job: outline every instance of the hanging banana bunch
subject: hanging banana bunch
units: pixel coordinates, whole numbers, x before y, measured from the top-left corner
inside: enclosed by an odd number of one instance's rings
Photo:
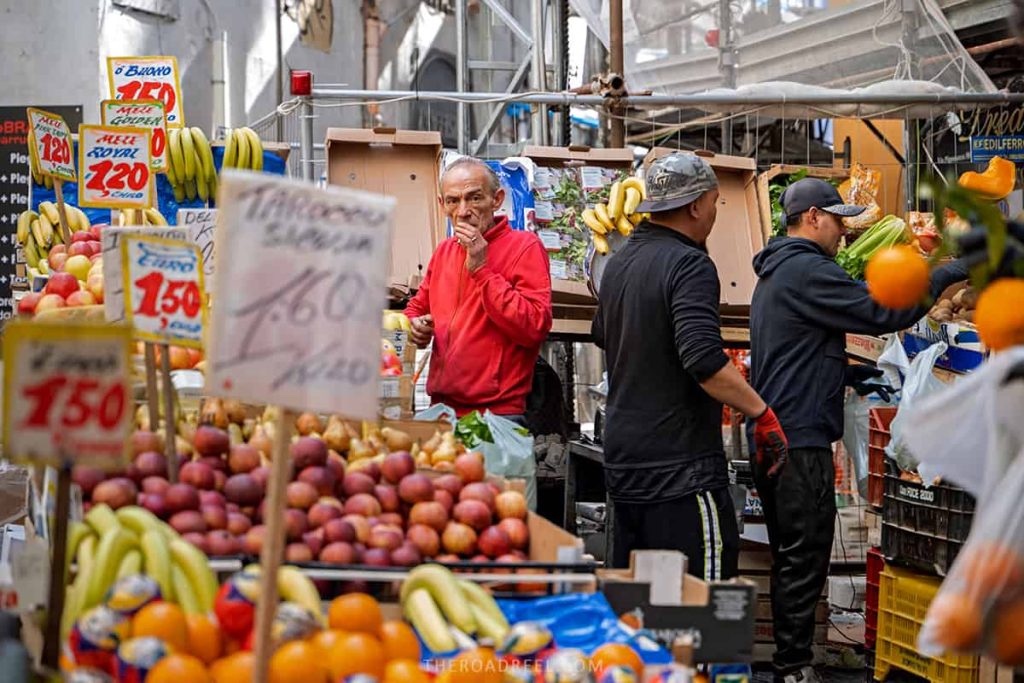
[[[222,168],[234,168],[247,169],[259,172],[263,170],[263,147],[260,138],[250,127],[232,129],[225,142],[225,150]]]
[[[199,127],[169,128],[168,135],[168,166],[166,172],[177,202],[182,202],[186,200],[193,201],[198,198],[205,203],[212,197],[216,196],[218,181],[211,148],[208,138]]]
[[[123,209],[119,211],[117,222],[119,227],[132,226],[167,226],[168,223],[164,216],[155,208],[147,208],[143,209]]]
[[[607,235],[615,231],[625,237],[629,236],[637,224],[649,217],[650,213],[642,213],[635,211],[646,196],[644,184],[639,178],[631,177],[613,183],[610,189],[608,203],[597,203],[593,209],[583,210],[581,217],[585,225],[591,230],[595,249],[600,254],[606,254],[610,251]]]

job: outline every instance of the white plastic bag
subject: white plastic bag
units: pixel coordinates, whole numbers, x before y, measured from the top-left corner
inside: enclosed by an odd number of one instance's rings
[[[943,390],[947,386],[932,373],[935,362],[948,348],[946,343],[940,341],[917,354],[911,362],[903,384],[897,413],[890,426],[891,440],[885,451],[903,470],[914,471],[918,469],[918,461],[907,448],[903,434],[903,425],[916,406],[929,397]],[[931,480],[922,474],[922,479],[927,481]]]
[[[892,403],[883,401],[874,394],[866,396],[859,396],[856,391],[848,390],[844,405],[844,430],[842,440],[844,449],[853,462],[859,495],[866,500],[868,496],[869,456],[870,410],[873,408],[892,405]]]
[[[906,439],[911,449],[925,464],[976,494],[977,508],[970,535],[930,606],[918,640],[918,649],[931,657],[944,651],[982,652],[1005,664],[1024,665],[1024,473],[1024,379],[1005,381],[1011,369],[1024,363],[1024,346],[997,355],[970,377],[922,403],[907,420]]]

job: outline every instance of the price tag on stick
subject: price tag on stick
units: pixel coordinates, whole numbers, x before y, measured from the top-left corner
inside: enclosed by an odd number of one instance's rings
[[[179,209],[177,216],[177,225],[187,231],[188,239],[198,246],[202,254],[206,292],[212,293],[215,268],[215,225],[217,213],[217,209]]]
[[[134,412],[129,379],[130,329],[121,326],[76,324],[59,325],[13,320],[5,327],[3,339],[4,371],[3,433],[5,454],[12,459],[58,466],[69,459],[77,463],[113,470],[127,466],[126,442]]]
[[[165,239],[144,235],[134,235],[122,238],[121,247],[126,318],[134,328],[137,337],[144,340],[174,344],[194,348],[202,348],[206,313],[201,255],[197,246],[186,242]]]
[[[184,126],[181,90],[177,59],[173,56],[147,56],[143,57],[107,57],[110,97],[119,100],[158,100],[165,105],[168,127],[179,128]]]
[[[151,169],[156,172],[165,172],[168,166],[167,151],[166,113],[162,102],[154,100],[102,100],[101,105],[101,119],[104,126],[143,128],[151,131]]]
[[[214,395],[282,405],[292,410],[316,410],[372,419],[377,414],[379,365],[380,311],[385,303],[391,228],[395,199],[348,188],[318,189],[302,182],[228,171],[222,180],[215,237],[217,248],[216,275],[207,385]]]
[[[81,125],[79,129],[79,164],[82,178],[78,186],[80,206],[100,208],[147,208],[153,205],[153,191],[152,162],[150,157],[151,145],[151,131],[141,128]]]
[[[34,146],[29,150],[37,159],[40,171],[46,175],[72,182],[76,181],[76,174],[71,133],[63,118],[56,114],[39,109],[28,107],[27,111],[31,137],[30,144]]]

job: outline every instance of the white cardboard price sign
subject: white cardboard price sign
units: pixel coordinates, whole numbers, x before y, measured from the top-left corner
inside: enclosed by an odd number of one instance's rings
[[[110,98],[121,100],[145,100],[156,99],[164,104],[167,118],[167,127],[179,128],[184,125],[181,90],[177,59],[173,56],[146,56],[142,57],[107,57]]]
[[[101,123],[106,126],[129,127],[151,130],[151,168],[158,172],[166,171],[168,165],[167,150],[166,113],[162,102],[155,100],[102,100],[101,105]]]
[[[315,410],[368,418],[376,416],[378,399],[380,325],[380,310],[385,303],[394,198],[344,188],[319,189],[300,182],[229,170],[222,178],[215,240],[218,246],[212,323],[208,360],[207,388],[215,395],[276,404],[295,410]]]
[[[130,330],[120,326],[81,324],[56,325],[13,320],[5,327],[3,340],[4,374],[3,429],[5,454],[15,460],[58,465],[65,459],[109,469],[118,469],[127,464],[127,439],[134,413],[129,376]]]
[[[179,209],[177,216],[177,224],[187,231],[187,239],[195,244],[200,250],[203,261],[204,278],[207,294],[212,293],[215,268],[215,243],[214,238],[217,209]]]
[[[122,237],[121,247],[125,312],[126,319],[134,328],[137,337],[146,341],[162,342],[202,349],[206,314],[201,257],[198,248],[187,242],[160,238],[144,233]]]
[[[101,234],[104,292],[104,311],[106,322],[122,322],[125,318],[124,284],[121,245],[122,237],[143,234],[166,239],[181,240],[187,239],[185,230],[177,227],[110,227],[102,230]]]
[[[81,125],[79,129],[79,166],[82,178],[78,186],[79,206],[102,208],[146,208],[153,205],[153,188],[150,152],[151,148],[151,131],[141,128]]]
[[[66,123],[60,115],[30,107],[27,111],[30,130],[35,148],[29,151],[37,158],[40,171],[44,174],[72,182],[76,180],[76,174],[71,133]]]

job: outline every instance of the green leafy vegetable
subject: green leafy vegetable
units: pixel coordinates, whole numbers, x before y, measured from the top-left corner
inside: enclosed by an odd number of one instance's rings
[[[478,411],[473,411],[459,419],[454,429],[455,436],[468,448],[472,449],[476,447],[482,442],[493,443],[493,436],[489,427],[481,415]]]
[[[899,244],[909,244],[912,239],[906,224],[902,219],[890,214],[884,217],[868,229],[851,245],[840,251],[836,257],[836,262],[854,279],[862,280],[867,263],[873,255],[882,249]]]

